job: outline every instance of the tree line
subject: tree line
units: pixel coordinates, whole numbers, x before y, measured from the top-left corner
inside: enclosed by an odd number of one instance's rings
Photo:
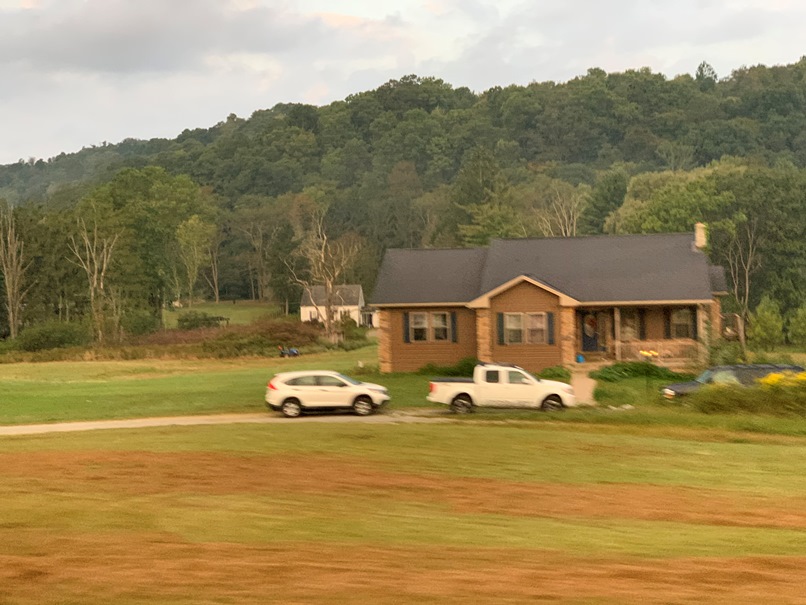
[[[608,74],[597,68],[566,83],[543,82],[493,89],[477,94],[434,78],[408,76],[322,107],[284,103],[244,119],[233,116],[211,128],[187,130],[175,139],[133,140],[0,167],[0,197],[7,199],[2,232],[6,325],[91,316],[100,339],[102,325],[112,334],[157,312],[166,302],[199,297],[273,299],[290,307],[298,301],[301,286],[315,280],[315,250],[343,258],[338,280],[358,282],[371,292],[382,252],[389,247],[444,247],[486,245],[490,238],[691,231],[698,220],[709,224],[712,259],[727,269],[734,309],[747,316],[766,294],[789,316],[803,303],[806,269],[806,58],[788,66],[740,68],[721,80],[706,63],[695,74],[668,78],[645,69]]]

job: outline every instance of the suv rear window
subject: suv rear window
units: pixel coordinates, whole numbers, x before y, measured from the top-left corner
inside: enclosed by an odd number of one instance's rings
[[[316,386],[316,376],[303,376],[290,379],[291,380],[286,381],[286,384],[292,386]]]

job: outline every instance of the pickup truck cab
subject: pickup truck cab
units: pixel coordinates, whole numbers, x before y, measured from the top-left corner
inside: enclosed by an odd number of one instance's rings
[[[454,413],[467,413],[478,407],[503,408],[532,408],[546,410],[555,410],[576,406],[576,398],[572,387],[566,383],[538,378],[519,367],[514,365],[482,363],[475,367],[473,378],[435,378],[430,381],[428,401],[449,405]]]

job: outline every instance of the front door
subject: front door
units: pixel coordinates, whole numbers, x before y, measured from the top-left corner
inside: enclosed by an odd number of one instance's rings
[[[582,348],[583,352],[593,352],[601,350],[599,339],[599,321],[596,312],[587,312],[582,315]]]

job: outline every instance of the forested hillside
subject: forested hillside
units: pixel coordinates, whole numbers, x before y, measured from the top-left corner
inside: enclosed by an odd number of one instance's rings
[[[342,280],[358,280],[371,291],[382,252],[389,247],[484,245],[492,237],[555,236],[692,230],[698,220],[710,224],[713,260],[726,266],[738,309],[748,312],[767,294],[788,314],[804,302],[806,275],[806,58],[789,66],[740,68],[722,79],[705,63],[695,73],[670,79],[647,69],[608,74],[598,68],[566,83],[543,82],[493,89],[477,94],[437,79],[409,76],[323,107],[284,103],[242,119],[233,115],[209,129],[186,130],[173,140],[127,141],[0,167],[0,197],[13,206],[17,241],[24,243],[26,293],[17,313],[20,324],[90,315],[94,305],[124,325],[172,300],[198,295],[297,301],[299,282],[318,279],[312,254],[317,245],[342,258]],[[93,279],[102,274],[104,286],[93,292]]]

